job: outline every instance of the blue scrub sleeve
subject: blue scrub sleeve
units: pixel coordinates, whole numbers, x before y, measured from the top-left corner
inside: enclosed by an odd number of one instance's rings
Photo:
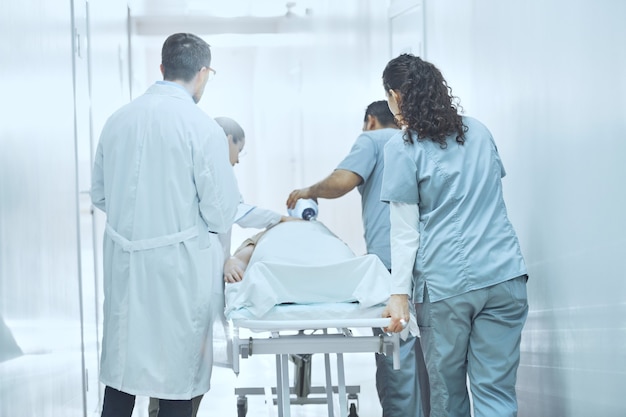
[[[496,160],[500,168],[500,173],[502,179],[506,176],[506,172],[498,152],[497,147],[493,138],[490,134],[489,137],[493,148]]]
[[[361,134],[354,143],[349,153],[340,164],[335,168],[353,172],[361,177],[364,183],[367,182],[376,165],[377,157],[377,147],[373,140],[366,134]]]
[[[415,146],[414,144],[407,144],[403,141],[401,135],[387,142],[384,149],[384,162],[383,179],[380,199],[384,202],[397,202],[411,204],[419,204],[419,197],[417,179],[417,167],[415,162],[409,155],[408,150]]]

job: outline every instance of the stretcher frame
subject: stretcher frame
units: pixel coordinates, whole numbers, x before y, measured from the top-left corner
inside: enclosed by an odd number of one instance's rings
[[[328,417],[349,417],[357,417],[359,386],[346,386],[345,381],[343,354],[375,352],[393,356],[393,369],[399,369],[399,333],[364,336],[354,335],[349,328],[383,328],[389,326],[390,318],[318,320],[278,320],[274,321],[254,320],[232,320],[232,345],[233,371],[238,375],[240,370],[239,357],[246,359],[253,355],[266,354],[274,354],[276,359],[276,386],[270,392],[262,387],[236,388],[238,417],[244,417],[247,412],[247,395],[265,395],[272,398],[272,403],[278,406],[278,417],[291,417],[290,404],[328,404]],[[303,396],[301,386],[290,387],[289,376],[289,355],[302,355],[324,353],[326,386],[311,387]],[[271,337],[259,337],[239,338],[239,328],[244,328],[256,331],[270,332]],[[336,354],[337,385],[332,385],[330,354]],[[334,394],[338,395],[338,410],[335,409]],[[308,393],[325,395],[321,397],[309,397]],[[297,331],[297,334],[284,334],[285,331]],[[329,329],[336,329],[336,333],[329,333]],[[314,331],[306,335],[305,330]]]

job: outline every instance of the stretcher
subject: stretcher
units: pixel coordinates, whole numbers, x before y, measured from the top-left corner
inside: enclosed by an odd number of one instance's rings
[[[256,355],[276,355],[276,386],[266,394],[278,407],[279,417],[290,417],[290,404],[328,404],[328,417],[357,417],[359,387],[345,385],[343,353],[376,352],[394,356],[394,367],[399,367],[399,335],[362,336],[351,330],[358,328],[383,328],[388,326],[390,319],[380,318],[390,292],[389,272],[376,255],[356,256],[348,247],[322,224],[316,221],[282,223],[270,229],[259,239],[241,282],[225,285],[225,317],[232,323],[231,334],[233,371],[240,373],[240,360]],[[310,381],[311,354],[324,354],[325,386],[312,387]],[[263,395],[265,391],[263,387],[236,388],[238,416],[243,417],[247,412],[247,395]],[[290,386],[289,363],[290,359],[296,366],[294,387]],[[336,355],[336,383],[332,382],[331,355]],[[252,333],[252,337],[240,337],[241,328]]]
[[[275,354],[276,366],[276,386],[269,391],[263,387],[236,388],[238,417],[246,417],[248,404],[247,395],[265,395],[277,406],[279,417],[290,417],[290,405],[327,404],[329,417],[357,417],[359,386],[346,385],[343,353],[377,352],[392,356],[394,361],[394,368],[399,369],[399,334],[372,336],[358,336],[351,329],[359,328],[386,327],[390,319],[381,318],[382,306],[365,309],[350,303],[323,303],[316,305],[278,305],[262,319],[241,318],[232,320],[232,344],[233,370],[238,374],[240,370],[240,360],[256,355]],[[311,354],[324,354],[325,386],[311,386]],[[259,337],[240,337],[240,329],[248,329],[259,333]],[[332,381],[331,353],[336,355],[336,383]],[[290,385],[290,361],[294,363],[294,383]]]

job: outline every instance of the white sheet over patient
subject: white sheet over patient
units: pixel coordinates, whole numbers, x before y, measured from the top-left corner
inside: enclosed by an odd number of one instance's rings
[[[243,308],[255,317],[260,318],[275,306],[284,303],[306,304],[336,302],[358,302],[360,307],[365,308],[386,302],[390,292],[390,284],[389,273],[377,256],[373,255],[356,256],[349,247],[318,221],[293,221],[279,224],[266,232],[258,242],[242,281],[238,283],[226,284],[226,315],[229,319],[232,313]]]

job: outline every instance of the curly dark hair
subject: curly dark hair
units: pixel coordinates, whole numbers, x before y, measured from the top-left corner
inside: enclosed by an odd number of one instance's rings
[[[456,134],[456,142],[462,145],[465,141],[466,128],[459,113],[458,106],[454,102],[459,100],[451,94],[451,90],[441,73],[434,65],[411,54],[402,54],[388,62],[383,72],[383,85],[388,95],[390,90],[397,90],[400,94],[402,100],[398,103],[403,124],[408,127],[403,139],[407,142],[413,143],[410,131],[416,132],[419,140],[429,139],[440,144],[443,149],[447,147],[446,137]]]

